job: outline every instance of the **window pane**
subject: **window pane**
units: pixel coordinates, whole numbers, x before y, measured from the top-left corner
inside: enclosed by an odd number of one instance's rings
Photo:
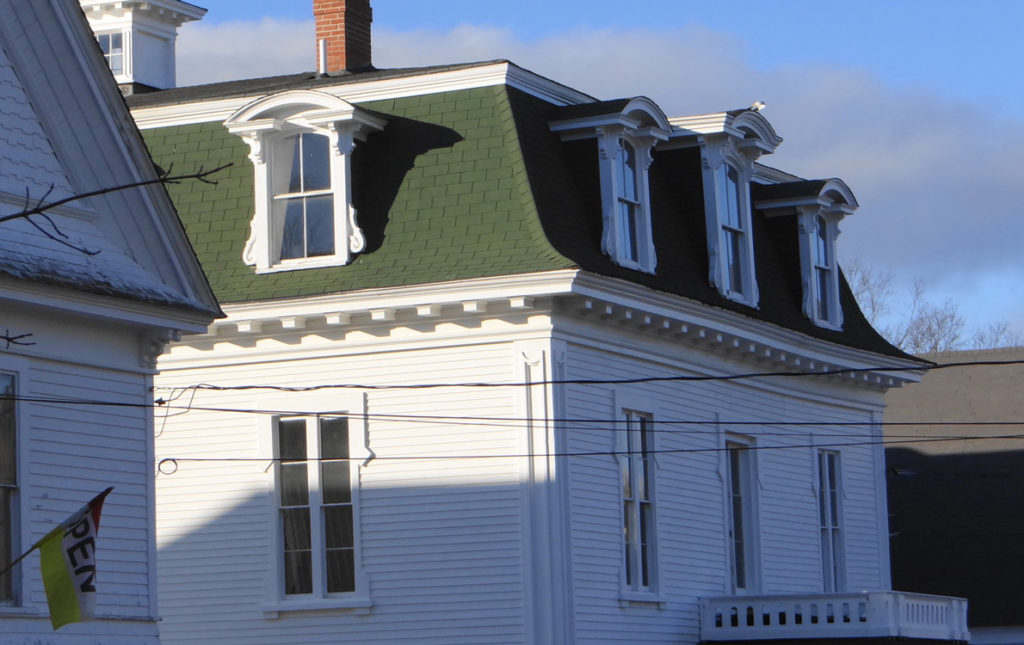
[[[323,462],[321,468],[322,478],[323,500],[325,504],[338,503],[349,503],[351,499],[351,492],[350,469],[348,461]]]
[[[272,185],[272,195],[278,195],[301,192],[301,160],[300,139],[299,135],[292,135],[279,140],[273,144],[272,155],[273,172]]]
[[[115,33],[110,35],[110,40],[111,46],[110,48],[112,53],[119,53],[123,52],[123,33]]]
[[[630,201],[634,202],[638,201],[636,162],[636,152],[632,145],[625,141],[621,141],[622,153],[621,173],[622,189],[621,196]]]
[[[278,445],[279,457],[284,461],[303,461],[307,460],[306,421],[302,419],[281,419],[278,423]]]
[[[320,419],[321,458],[326,459],[345,459],[349,458],[348,441],[348,419],[344,417]]]
[[[12,519],[10,506],[11,498],[11,490],[7,488],[0,488],[0,570],[6,569],[12,558],[12,551],[11,537]],[[10,600],[12,596],[12,589],[11,572],[0,574],[0,601]]]
[[[305,198],[306,214],[306,258],[334,254],[334,222],[333,195],[325,195]]]
[[[308,481],[308,472],[306,463],[281,463],[280,468],[280,493],[282,506],[303,506],[309,504]]]
[[[353,526],[352,507],[348,505],[324,507],[325,539],[327,549],[350,548],[354,547],[353,534]]]
[[[738,174],[735,168],[726,165],[726,212],[725,223],[734,228],[742,230],[743,228],[740,216],[739,181]]]
[[[16,485],[17,474],[16,461],[15,416],[14,387],[14,377],[8,374],[0,374],[0,485]]]
[[[308,508],[295,508],[293,509],[282,509],[281,513],[283,528],[284,548],[286,552],[290,551],[309,550],[311,546],[310,513]]]
[[[285,583],[285,593],[289,595],[298,594],[307,594],[312,593],[312,553],[308,551],[298,551],[296,552],[285,552],[284,557]]]
[[[355,576],[354,551],[350,549],[330,550],[326,553],[327,563],[327,574],[328,578],[327,589],[328,593],[339,593],[355,591]]]
[[[291,259],[305,257],[303,202],[302,198],[279,201],[275,203],[275,209],[279,217],[283,218],[280,259]]]
[[[740,233],[731,230],[727,230],[725,235],[726,245],[726,257],[729,283],[728,290],[738,293],[742,293],[744,289],[743,284],[742,257],[742,237]]]
[[[303,132],[301,145],[302,149],[302,191],[306,192],[329,189],[331,185],[330,178],[329,142],[326,136]]]

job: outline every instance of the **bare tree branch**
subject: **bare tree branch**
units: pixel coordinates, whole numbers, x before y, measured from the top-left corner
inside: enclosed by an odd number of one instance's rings
[[[843,265],[844,275],[867,320],[888,340],[901,349],[914,354],[931,353],[954,350],[1002,347],[1020,344],[1021,337],[1012,331],[1008,323],[1004,321],[990,322],[987,326],[967,331],[967,324],[955,301],[947,300],[938,305],[929,301],[924,283],[919,279],[913,280],[908,305],[901,311],[894,311],[896,295],[891,274],[871,268],[858,258]]]
[[[86,255],[97,255],[99,251],[89,249],[71,242],[69,236],[63,232],[47,211],[68,203],[87,198],[151,184],[176,184],[186,180],[195,180],[215,186],[217,181],[210,179],[212,175],[233,165],[228,163],[209,170],[201,166],[196,172],[179,175],[172,175],[172,165],[166,171],[156,166],[158,178],[99,189],[74,195],[63,199],[47,202],[54,189],[53,183],[42,196],[33,200],[27,187],[22,211],[0,216],[0,224],[19,219],[24,219],[47,238]],[[12,345],[25,346],[36,345],[34,341],[27,340],[33,333],[11,334],[9,329],[0,335],[0,344],[3,349],[9,349]],[[35,216],[43,220],[43,224],[35,220]]]
[[[5,330],[4,334],[0,334],[0,342],[4,343],[4,349],[9,349],[11,345],[19,345],[23,346],[34,345],[36,342],[24,340],[32,336],[32,333],[27,333],[12,335],[9,330]]]
[[[6,215],[0,217],[0,224],[17,219],[26,219],[70,202],[96,196],[157,183],[170,184],[175,184],[185,180],[197,180],[207,184],[216,185],[217,181],[209,179],[210,176],[233,165],[231,162],[209,170],[201,166],[196,172],[187,174],[172,176],[171,172],[173,166],[166,171],[160,172],[157,178],[99,189],[84,193],[76,194],[66,198],[45,203],[44,202],[52,190],[52,186],[43,197],[36,201],[35,206],[29,206],[30,200],[26,194],[26,206],[22,211]]]

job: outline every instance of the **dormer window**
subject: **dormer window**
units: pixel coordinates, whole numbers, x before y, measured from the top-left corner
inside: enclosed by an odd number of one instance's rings
[[[125,74],[125,59],[124,36],[122,32],[97,33],[97,39],[101,49],[110,69],[115,76],[120,76]]]
[[[641,201],[641,186],[646,178],[646,173],[641,173],[638,165],[636,149],[626,139],[620,139],[621,154],[618,163],[620,171],[620,181],[617,188],[620,211],[619,224],[620,230],[619,237],[622,241],[622,260],[626,263],[641,265],[641,236],[643,231],[649,228],[646,205]]]
[[[724,252],[725,270],[723,276],[726,293],[742,296],[746,288],[752,281],[745,277],[749,272],[750,263],[747,252],[748,238],[747,232],[749,228],[746,204],[744,199],[738,172],[732,165],[723,164],[720,169],[721,176],[715,184],[720,193],[716,197],[720,205],[721,237],[720,246]]]
[[[839,271],[836,248],[840,220],[857,208],[857,202],[851,191],[840,179],[787,182],[757,187],[756,207],[770,218],[789,216],[797,218],[797,231],[800,256],[804,315],[818,326],[835,330],[842,330],[843,318],[839,289]]]
[[[273,165],[274,179],[273,211],[271,217],[272,238],[279,250],[276,254],[280,261],[333,255],[335,251],[333,207],[328,137],[311,132],[303,132],[285,137],[276,142],[272,154],[275,161]]]
[[[833,301],[837,301],[833,245],[833,238],[829,230],[829,223],[822,215],[818,215],[814,217],[815,236],[813,266],[815,289],[817,300],[816,306],[818,319],[824,321],[830,321],[837,308]]]
[[[667,138],[670,127],[664,115],[650,99],[639,98],[564,107],[559,110],[559,118],[551,123],[551,129],[566,141],[593,138],[598,140],[599,158],[595,161],[599,164],[602,210],[602,252],[620,266],[653,274],[657,263],[653,235],[648,170],[652,162],[652,151],[655,144]]]
[[[751,203],[749,189],[755,162],[760,155],[772,153],[782,141],[770,124],[759,112],[763,104],[751,108],[711,114],[674,118],[670,120],[673,130],[671,138],[664,148],[699,146],[701,154],[704,204],[709,263],[708,270],[709,281],[723,297],[756,308],[759,300],[755,261]]]
[[[248,143],[254,168],[255,206],[249,239],[243,253],[243,260],[259,273],[346,265],[364,248],[365,241],[356,221],[356,213],[351,198],[351,154],[357,142],[384,127],[385,122],[336,97],[314,91],[291,91],[260,99],[240,109],[225,122],[226,127]]]

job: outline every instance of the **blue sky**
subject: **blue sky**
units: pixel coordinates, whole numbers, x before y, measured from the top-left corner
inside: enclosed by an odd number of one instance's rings
[[[684,0],[635,0],[626,4],[604,0],[374,0],[374,63],[381,68],[503,58],[604,99],[642,94],[653,98],[670,116],[718,111],[766,101],[765,115],[785,140],[777,153],[761,161],[810,178],[839,176],[851,186],[862,207],[842,224],[841,260],[855,258],[893,275],[900,307],[907,305],[912,281],[921,280],[931,301],[954,299],[974,327],[1004,320],[1024,335],[1024,265],[1019,248],[1024,240],[1024,217],[1019,217],[1024,188],[1024,84],[1019,66],[1024,60],[1024,3],[1014,0],[846,1],[772,0],[713,3]],[[186,84],[300,71],[314,68],[310,0],[195,0],[210,10],[203,22],[184,26],[179,41],[179,81]]]

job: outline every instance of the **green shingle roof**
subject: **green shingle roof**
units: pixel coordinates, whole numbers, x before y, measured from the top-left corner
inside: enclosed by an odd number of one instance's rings
[[[551,246],[541,228],[528,180],[507,90],[503,85],[360,104],[388,120],[385,130],[370,136],[353,154],[353,199],[368,246],[350,265],[258,275],[241,260],[253,212],[253,169],[246,144],[217,122],[153,129],[144,133],[155,161],[165,168],[173,164],[179,169],[234,163],[218,175],[216,186],[193,182],[168,187],[217,298],[224,303],[324,294],[349,290],[386,287],[567,268],[575,265]]]

